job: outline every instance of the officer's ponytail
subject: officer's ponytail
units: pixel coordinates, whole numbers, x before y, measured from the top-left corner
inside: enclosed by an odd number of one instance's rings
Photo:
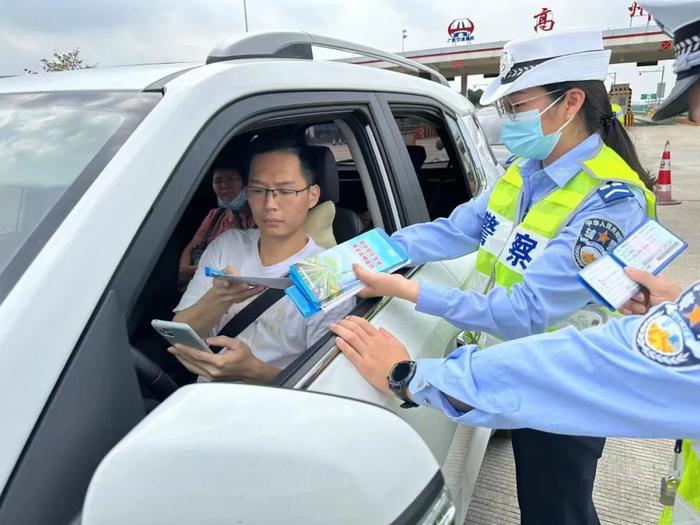
[[[579,89],[585,93],[585,99],[580,114],[580,118],[588,133],[598,132],[607,146],[617,152],[639,176],[649,190],[653,190],[654,182],[648,171],[643,168],[639,159],[635,148],[625,128],[617,119],[612,109],[604,83],[597,80],[575,81],[552,84],[544,86],[547,91]],[[554,99],[560,93],[551,93],[550,98]]]

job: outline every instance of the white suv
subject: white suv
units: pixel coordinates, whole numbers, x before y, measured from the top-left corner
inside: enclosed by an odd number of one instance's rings
[[[152,318],[169,319],[178,300],[177,271],[179,254],[208,210],[215,206],[207,176],[221,149],[262,131],[283,128],[303,134],[317,152],[322,200],[334,203],[335,223],[327,225],[339,243],[373,226],[389,231],[442,216],[485,189],[499,172],[468,101],[451,90],[440,73],[397,56],[345,42],[301,33],[271,33],[246,36],[215,49],[204,64],[159,64],[13,77],[0,81],[0,523],[130,523],[449,523],[463,520],[490,433],[487,429],[460,427],[432,409],[399,409],[399,402],[374,390],[336,350],[330,332],[301,354],[268,386],[192,383],[149,326]],[[407,344],[413,358],[440,358],[456,348],[459,329],[438,318],[417,313],[409,303],[393,299],[360,301],[354,311],[389,329]],[[411,269],[410,277],[448,287],[463,287],[475,259],[469,256]],[[419,73],[421,77],[345,63],[313,61],[312,45],[367,54]]]

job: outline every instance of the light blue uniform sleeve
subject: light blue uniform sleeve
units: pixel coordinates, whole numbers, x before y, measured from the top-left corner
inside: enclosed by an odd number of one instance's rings
[[[575,277],[582,267],[576,262],[574,250],[588,220],[597,219],[612,223],[623,235],[627,235],[646,219],[643,197],[633,192],[633,195],[605,203],[597,193],[590,198],[568,225],[564,227],[558,236],[550,241],[543,252],[528,269],[523,282],[513,286],[510,292],[497,286],[487,294],[443,288],[424,282],[420,286],[416,310],[444,318],[456,326],[466,329],[484,331],[505,340],[513,339],[543,332],[548,328],[572,314],[593,300],[593,296]]]
[[[484,192],[473,200],[461,205],[454,209],[449,218],[439,218],[432,222],[412,225],[395,232],[392,236],[409,255],[412,265],[416,266],[432,261],[453,259],[477,250],[479,246],[483,220],[486,211],[490,190]]]
[[[660,364],[643,355],[634,345],[636,331],[642,321],[641,317],[615,318],[602,327],[578,331],[571,326],[559,331],[507,342],[479,351],[473,346],[459,348],[445,359],[419,360],[416,374],[408,387],[416,402],[442,411],[456,422],[494,428],[533,428],[549,432],[571,435],[611,436],[662,438],[700,437],[700,419],[697,415],[700,386],[700,366],[683,371]],[[442,394],[447,395],[475,408],[467,412],[458,412]]]

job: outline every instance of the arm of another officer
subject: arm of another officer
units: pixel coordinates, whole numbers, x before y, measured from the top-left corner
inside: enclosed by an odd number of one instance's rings
[[[483,220],[491,190],[484,192],[470,202],[461,205],[454,209],[449,218],[439,218],[432,222],[418,224],[407,227],[395,232],[392,236],[408,254],[414,266],[433,261],[453,259],[477,250],[480,243]]]
[[[410,395],[417,403],[440,410],[457,422],[495,428],[533,428],[549,432],[578,435],[674,438],[678,436],[700,436],[700,419],[692,416],[697,412],[697,394],[700,389],[700,283],[696,283],[674,303],[664,303],[644,317],[615,318],[604,326],[582,331],[570,327],[554,332],[502,343],[481,351],[472,346],[460,348],[444,359],[417,360],[417,372],[409,386]],[[364,377],[378,388],[387,391],[386,376],[395,362],[409,358],[403,345],[383,329],[378,330],[365,321],[351,318],[331,327],[339,336],[338,347],[353,363]],[[656,329],[650,321],[670,311],[678,311],[682,325],[678,325],[688,338],[682,340],[678,355],[686,359],[680,363],[665,359],[667,355],[649,346],[649,334]]]
[[[637,347],[635,339],[643,318],[630,317],[611,321],[603,327],[581,331],[571,328],[508,342],[480,351],[473,347],[459,349],[444,360],[419,360],[418,370],[409,388],[415,402],[441,410],[456,422],[495,428],[533,428],[549,432],[574,435],[674,438],[683,435],[700,436],[700,419],[691,417],[697,410],[697,393],[700,389],[700,371],[673,368],[650,359]],[[460,411],[444,396],[449,396],[463,403]],[[473,410],[463,411],[464,406],[472,406]]]

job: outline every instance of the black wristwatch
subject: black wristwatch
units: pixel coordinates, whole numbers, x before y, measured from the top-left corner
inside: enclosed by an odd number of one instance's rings
[[[406,391],[410,382],[413,378],[415,374],[417,366],[415,361],[401,361],[394,365],[387,378],[388,384],[393,393],[402,401],[401,408],[412,408],[420,406],[414,402],[407,396]]]

